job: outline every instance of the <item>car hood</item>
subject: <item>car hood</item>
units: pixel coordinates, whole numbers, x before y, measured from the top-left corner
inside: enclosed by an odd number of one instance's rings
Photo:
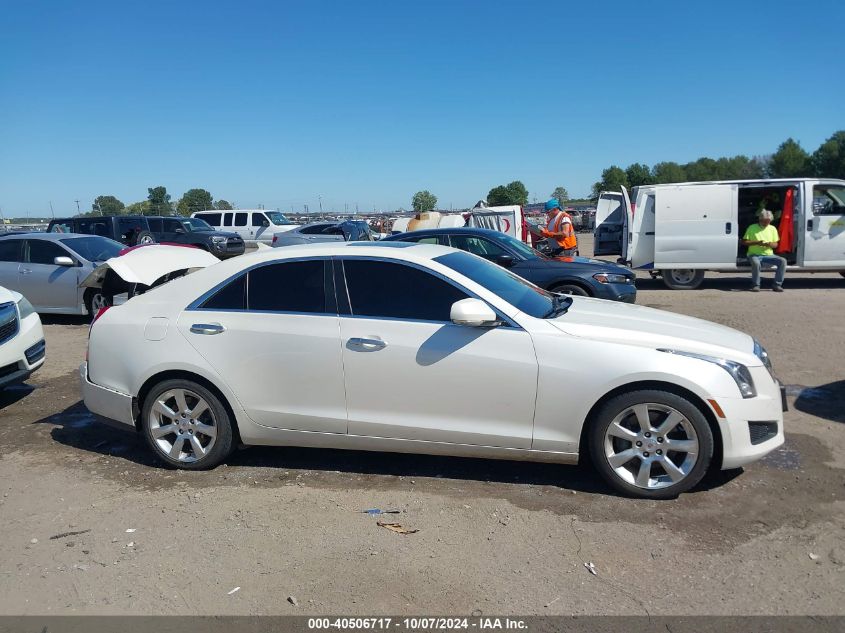
[[[150,245],[131,250],[122,255],[110,259],[95,268],[81,283],[81,287],[101,287],[107,270],[111,269],[125,282],[141,284],[149,286],[162,277],[173,272],[186,269],[191,272],[220,262],[215,256],[202,249],[180,246],[158,245]]]
[[[608,261],[577,256],[569,257],[558,257],[543,259],[538,258],[535,262],[543,266],[558,268],[565,265],[570,270],[574,268],[594,270],[598,272],[621,274],[631,277],[636,275],[628,268]]]
[[[19,293],[10,290],[1,286],[0,287],[0,304],[11,302],[16,302],[20,300],[21,296]]]
[[[573,297],[573,303],[565,314],[550,321],[558,329],[573,336],[656,349],[668,349],[702,354],[737,361],[750,366],[763,365],[755,355],[753,338],[749,335],[731,328],[700,319],[642,306],[582,297]]]

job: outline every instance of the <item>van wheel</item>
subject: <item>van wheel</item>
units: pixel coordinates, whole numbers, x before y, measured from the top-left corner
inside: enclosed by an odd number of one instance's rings
[[[111,296],[107,295],[101,289],[89,288],[84,295],[84,302],[89,315],[89,316],[94,317],[100,309],[111,306],[113,301]]]
[[[702,283],[704,278],[704,271],[693,269],[669,269],[662,271],[662,277],[665,285],[669,288],[674,290],[695,289],[699,287]]]
[[[712,460],[714,445],[712,432],[705,417],[695,404],[676,394],[660,390],[641,390],[622,394],[610,400],[601,408],[589,430],[589,446],[593,464],[604,479],[617,491],[630,496],[653,499],[670,499],[694,487],[704,476]]]
[[[226,409],[216,395],[200,384],[184,379],[166,380],[153,387],[144,400],[141,416],[142,432],[148,444],[159,459],[169,466],[189,470],[200,470],[213,468],[221,463],[231,454],[233,447],[233,436],[232,423]]]
[[[569,295],[584,296],[591,296],[589,292],[580,286],[573,284],[561,284],[550,289],[550,292]]]

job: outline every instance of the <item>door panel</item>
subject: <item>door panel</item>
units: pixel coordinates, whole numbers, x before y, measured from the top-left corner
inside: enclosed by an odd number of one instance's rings
[[[655,268],[683,268],[693,266],[697,268],[732,268],[736,266],[739,238],[737,216],[737,185],[702,185],[698,186],[677,187],[665,186],[656,189],[655,204],[656,227],[655,232]]]
[[[624,256],[629,218],[628,219],[630,205],[628,200],[627,191],[621,192],[602,192],[597,203],[594,234],[594,255],[617,255]]]
[[[537,363],[532,341],[526,332],[512,328],[474,328],[443,323],[340,317],[350,434],[407,439],[529,449],[531,445],[537,378]]]
[[[41,240],[27,240],[25,261],[19,267],[21,292],[33,305],[36,309],[65,308],[78,308],[79,267],[58,266],[52,263],[55,257],[60,256],[72,257],[69,252],[52,242]]]
[[[0,240],[0,285],[8,289],[23,293],[20,288],[20,284],[21,280],[19,271],[21,260],[23,240],[13,239]]]
[[[845,187],[838,185],[815,185],[810,210],[807,214],[804,229],[804,266],[810,268],[821,268],[840,267],[845,271]]]

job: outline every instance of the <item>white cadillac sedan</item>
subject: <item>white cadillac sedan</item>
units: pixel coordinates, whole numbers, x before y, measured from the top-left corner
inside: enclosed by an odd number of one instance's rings
[[[45,360],[46,348],[41,321],[30,302],[19,293],[0,287],[0,389],[23,382],[34,372],[42,366]]]
[[[695,485],[710,468],[733,469],[759,458],[783,444],[782,393],[764,349],[747,334],[705,321],[633,305],[587,298],[552,295],[478,256],[436,245],[391,242],[323,244],[268,250],[211,265],[99,313],[90,330],[88,361],[80,369],[85,404],[93,413],[140,432],[159,459],[176,468],[205,469],[222,463],[237,444],[321,447],[573,463],[588,454],[601,475],[620,493],[649,498],[671,498]],[[131,252],[119,259],[127,269],[139,263]],[[174,257],[173,270],[190,268]]]

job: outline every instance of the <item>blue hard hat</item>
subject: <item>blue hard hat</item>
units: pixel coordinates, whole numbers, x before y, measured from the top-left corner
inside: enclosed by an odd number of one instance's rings
[[[550,198],[545,204],[545,211],[550,211],[555,209],[560,208],[560,204],[559,200],[555,198]]]

